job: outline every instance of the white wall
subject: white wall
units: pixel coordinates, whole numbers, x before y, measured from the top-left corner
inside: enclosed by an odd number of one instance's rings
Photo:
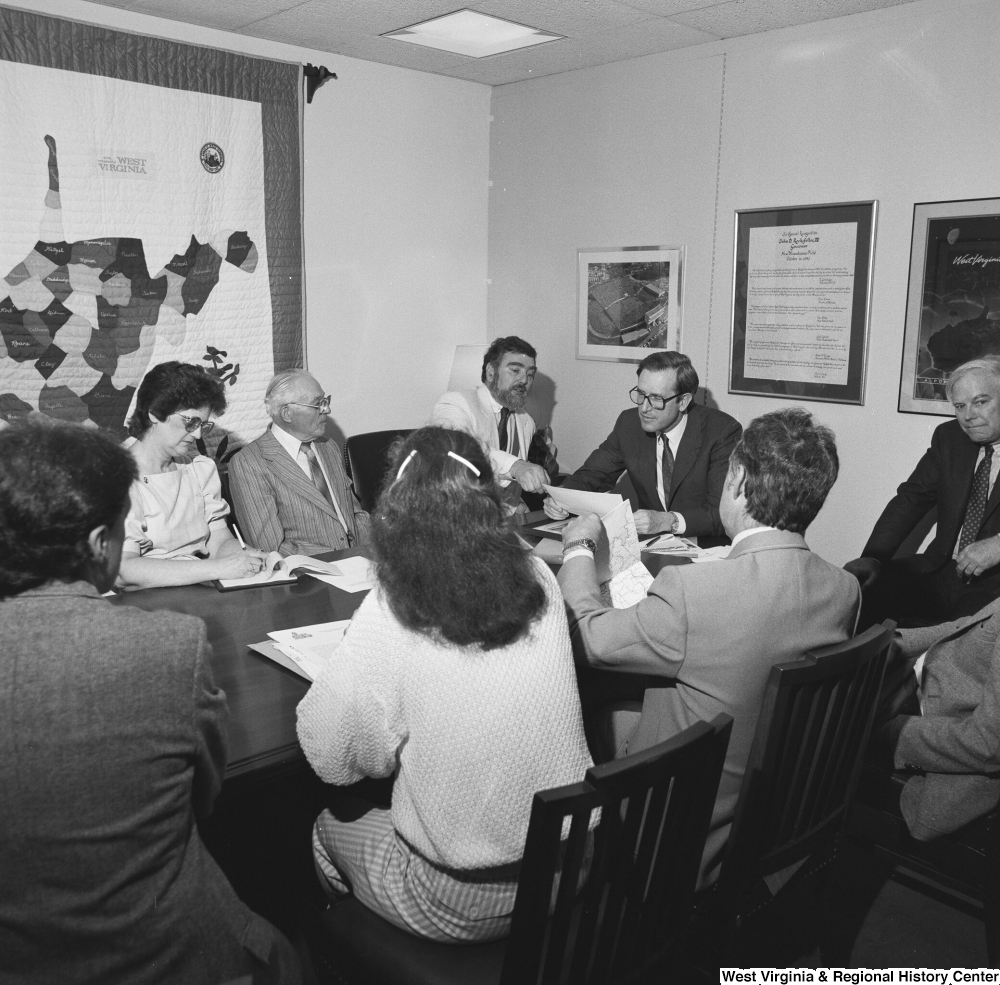
[[[384,428],[420,426],[447,383],[456,344],[486,340],[489,87],[214,30],[76,0],[15,0],[21,8],[115,28],[276,59],[326,65],[340,80],[327,82],[304,111],[304,216],[307,346],[308,366],[334,396],[332,416],[345,434]]]
[[[865,406],[804,403],[838,434],[842,477],[808,535],[812,547],[837,564],[857,555],[885,502],[917,462],[941,418],[897,413],[913,202],[996,196],[1000,140],[996,47],[1000,32],[1000,5],[990,0],[922,0],[894,8],[497,88],[492,96],[489,333],[523,333],[540,348],[541,368],[556,380],[556,405],[552,417],[562,467],[574,469],[610,428],[634,379],[634,364],[610,364],[575,359],[575,254],[577,247],[654,244],[688,246],[683,349],[691,355],[716,404],[744,422],[787,401],[727,394],[734,209],[873,199],[879,202]]]

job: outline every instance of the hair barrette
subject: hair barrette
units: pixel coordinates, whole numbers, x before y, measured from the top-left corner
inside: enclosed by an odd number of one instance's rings
[[[399,479],[410,462],[416,455],[417,453],[416,449],[413,449],[402,463],[397,473],[396,479]]]
[[[464,465],[474,473],[478,477],[482,476],[480,470],[473,465],[473,464],[463,457],[450,450],[447,453],[448,456]]]

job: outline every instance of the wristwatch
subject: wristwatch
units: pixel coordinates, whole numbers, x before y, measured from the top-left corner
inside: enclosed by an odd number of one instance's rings
[[[564,556],[572,550],[576,548],[584,548],[596,555],[597,547],[595,541],[589,538],[583,538],[571,541],[563,546],[563,554]]]

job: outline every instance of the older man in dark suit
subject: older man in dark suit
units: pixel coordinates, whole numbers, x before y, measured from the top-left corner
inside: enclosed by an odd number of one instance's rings
[[[317,381],[306,370],[294,369],[276,373],[266,389],[265,404],[272,423],[269,429],[234,456],[229,468],[230,484],[237,520],[248,543],[261,550],[278,551],[283,555],[301,554],[312,555],[366,543],[370,519],[353,494],[343,468],[341,450],[335,441],[324,437],[330,401]]]
[[[637,385],[628,394],[638,409],[621,412],[610,435],[563,484],[563,488],[597,491],[612,490],[622,473],[627,471],[638,498],[636,525],[639,534],[668,531],[698,538],[703,547],[726,542],[718,507],[731,452],[741,434],[741,425],[724,412],[693,403],[700,381],[687,355],[669,351],[650,354],[639,364]],[[555,520],[567,515],[550,499],[545,500],[545,512]]]
[[[975,613],[1000,595],[1000,491],[996,479],[1000,469],[1000,358],[994,356],[967,362],[955,370],[945,388],[956,418],[935,428],[931,445],[909,478],[903,483],[878,520],[860,558],[847,563],[844,567],[859,579],[864,597],[859,630],[887,618],[936,623]],[[936,536],[924,553],[893,561],[893,556],[918,523],[936,506],[937,512]]]
[[[925,841],[956,829],[993,809],[1000,801],[1000,600],[996,600],[971,617],[932,627],[901,630],[898,636],[907,670],[916,667],[917,674],[908,671],[896,696],[914,694],[918,698],[908,708],[911,714],[896,715],[876,735],[876,743],[888,742],[896,768],[918,770],[907,782],[900,799],[901,810],[914,837]]]

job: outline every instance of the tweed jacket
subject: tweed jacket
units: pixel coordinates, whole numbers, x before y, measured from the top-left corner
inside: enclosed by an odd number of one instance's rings
[[[686,536],[722,538],[726,535],[719,516],[718,507],[731,453],[742,432],[741,426],[735,419],[720,411],[692,403],[688,411],[688,421],[675,458],[667,508],[684,516]],[[563,488],[602,491],[612,490],[623,471],[627,471],[638,498],[639,508],[662,512],[663,508],[657,493],[657,474],[656,435],[643,431],[637,410],[633,408],[621,413],[607,438],[563,484]]]
[[[980,447],[965,434],[955,419],[937,426],[931,444],[908,479],[899,486],[896,496],[888,503],[875,525],[862,554],[885,562],[891,559],[906,538],[932,508],[937,507],[936,535],[923,554],[916,557],[918,569],[928,574],[950,559],[962,527]],[[983,539],[1000,534],[1000,482],[996,482],[990,494],[983,521],[975,539]],[[984,573],[978,582],[996,583],[996,590],[1000,594],[1000,571],[996,568]]]
[[[896,767],[927,771],[908,780],[901,796],[901,808],[913,836],[924,841],[958,828],[993,809],[1000,801],[1000,600],[994,601],[973,616],[936,626],[901,630],[899,636],[904,656],[914,659],[926,651],[921,684],[922,716],[900,716],[889,723]]]
[[[313,446],[330,479],[329,486],[349,527],[350,545],[335,511],[269,430],[239,451],[230,462],[229,476],[237,523],[247,543],[260,550],[278,551],[285,556],[296,554],[314,555],[368,542],[370,520],[351,490],[343,467],[341,450],[334,440],[317,440]]]
[[[702,880],[719,863],[734,813],[771,665],[799,658],[808,650],[845,640],[853,633],[860,597],[857,579],[810,552],[802,535],[770,529],[739,540],[725,560],[708,564],[668,566],[661,569],[643,601],[628,609],[606,609],[599,594],[594,563],[577,557],[564,564],[558,577],[570,614],[570,627],[576,661],[596,668],[663,676],[664,687],[646,689],[639,723],[629,742],[628,753],[650,747],[701,720],[708,721],[721,712],[734,716],[734,725],[703,859]]]
[[[528,451],[536,429],[535,424],[530,415],[523,411],[513,414],[520,452],[516,455],[499,449],[499,438],[491,394],[485,384],[479,384],[475,389],[445,392],[434,407],[429,424],[465,431],[479,439],[490,458],[494,473],[501,485],[507,485],[511,480],[510,469],[517,460],[527,460]]]
[[[189,616],[110,605],[89,583],[52,583],[0,602],[0,934],[0,980],[9,985],[213,984],[255,970],[248,952],[264,960],[282,936],[240,901],[201,841],[194,820],[208,814],[219,791],[226,762],[226,697],[213,683],[204,623]]]

